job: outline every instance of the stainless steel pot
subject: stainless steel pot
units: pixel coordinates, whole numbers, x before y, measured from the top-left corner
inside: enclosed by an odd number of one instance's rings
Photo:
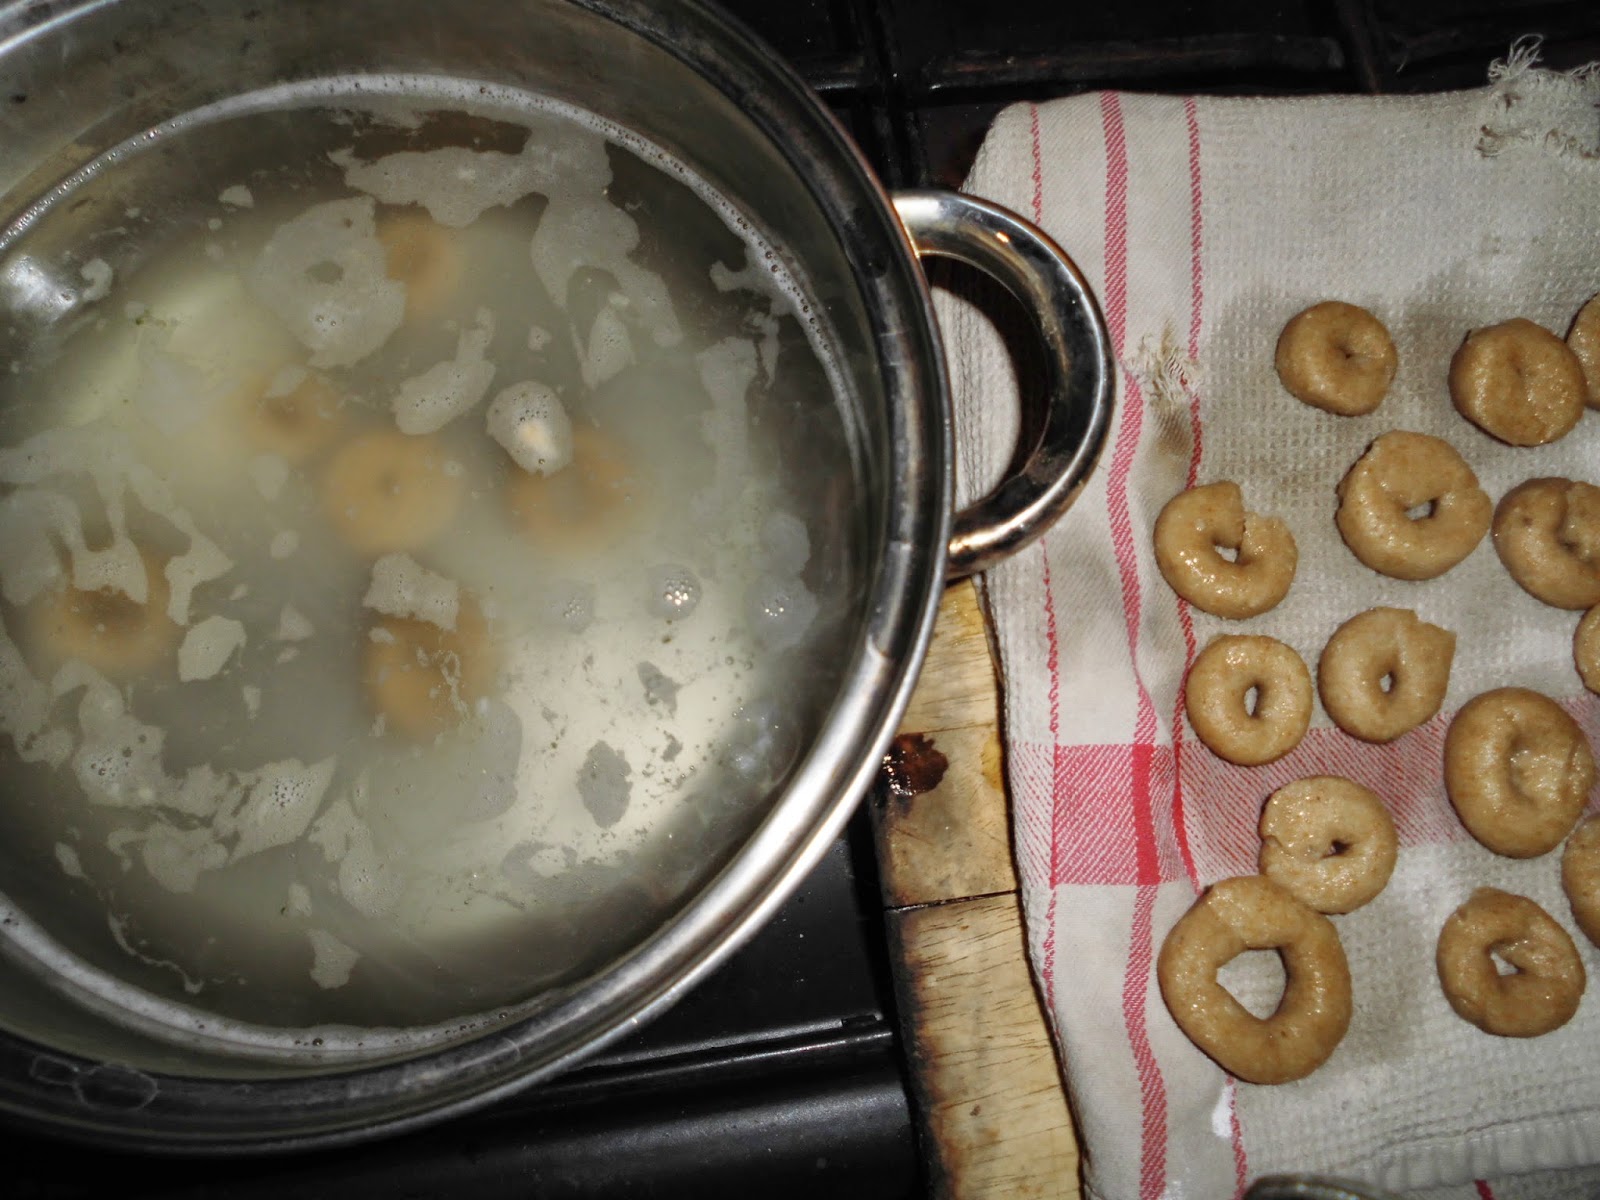
[[[64,997],[70,990],[7,967],[0,998],[0,1109],[12,1118],[110,1144],[201,1152],[322,1145],[405,1128],[483,1103],[556,1072],[670,1005],[767,918],[837,834],[877,766],[916,679],[945,579],[980,571],[1037,537],[1072,501],[1093,465],[1109,424],[1112,364],[1103,323],[1083,278],[1046,236],[1010,213],[977,200],[936,191],[887,195],[838,126],[794,73],[736,24],[698,0],[532,0],[442,5],[421,0],[335,0],[311,5],[235,0],[23,0],[0,7],[0,229],[17,223],[54,185],[107,149],[186,112],[284,82],[375,72],[419,73],[505,85],[570,102],[638,132],[682,160],[752,220],[804,270],[841,363],[868,456],[858,558],[869,566],[868,594],[832,710],[739,852],[667,923],[585,981],[534,997],[457,1038],[378,1061],[235,1061],[218,1048],[151,1039]],[[1050,393],[1042,435],[1021,469],[973,509],[951,516],[953,449],[947,376],[919,254],[957,257],[998,278],[1032,310],[1047,350]]]

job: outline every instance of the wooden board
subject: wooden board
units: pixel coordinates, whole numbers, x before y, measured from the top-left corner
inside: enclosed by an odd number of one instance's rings
[[[902,729],[873,793],[872,806],[901,1017],[912,1066],[926,1164],[934,1195],[955,1200],[1079,1196],[1078,1150],[1054,1049],[1028,966],[1011,846],[999,731],[998,686],[986,627],[973,585],[964,582],[947,589],[928,660]]]

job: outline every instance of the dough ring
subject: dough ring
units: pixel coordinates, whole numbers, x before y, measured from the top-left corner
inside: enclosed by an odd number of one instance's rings
[[[1532,690],[1508,687],[1481,694],[1464,705],[1450,725],[1445,742],[1445,783],[1450,800],[1467,831],[1490,851],[1513,858],[1530,858],[1553,850],[1574,827],[1596,778],[1595,760],[1585,736],[1570,716],[1554,701]]]
[[[1600,603],[1600,489],[1586,483],[1556,478],[1539,478],[1526,481],[1506,494],[1495,509],[1493,541],[1497,554],[1515,581],[1534,598],[1557,608],[1586,609]]]
[[[1316,681],[1324,707],[1339,729],[1363,741],[1389,743],[1433,717],[1440,710],[1448,685],[1456,640],[1454,633],[1422,621],[1410,610],[1380,607],[1358,614],[1341,625],[1330,638],[1319,659]]]
[[[1593,943],[1600,947],[1600,818],[1590,817],[1579,824],[1567,841],[1562,857],[1561,879],[1573,916],[1584,935]]]
[[[1246,512],[1239,486],[1231,480],[1189,489],[1168,501],[1157,520],[1154,532],[1156,560],[1163,577],[1180,596],[1204,611],[1224,618],[1241,619],[1262,614],[1277,605],[1290,589],[1297,563],[1297,548],[1292,534],[1280,519]],[[1237,553],[1232,561],[1218,552],[1220,547]]]
[[[1447,571],[1468,556],[1488,530],[1493,508],[1469,466],[1449,444],[1432,436],[1396,430],[1378,437],[1339,483],[1336,522],[1346,544],[1361,562],[1384,575],[1407,580],[1431,579]]]
[[[1557,336],[1527,319],[1517,318],[1470,333],[1452,357],[1448,377],[1451,399],[1459,413],[1492,437],[1514,446],[1536,446],[1555,441],[1569,433],[1583,413],[1587,394],[1583,369],[1574,352]]]
[[[1580,621],[1574,636],[1574,657],[1576,666],[1585,687],[1592,692],[1600,693],[1600,605],[1588,611]]]
[[[409,211],[387,216],[378,222],[375,234],[385,250],[388,276],[406,286],[406,320],[412,324],[437,314],[457,292],[464,273],[456,234],[423,213]]]
[[[1560,1028],[1576,1013],[1587,979],[1575,945],[1565,930],[1534,901],[1493,888],[1480,888],[1443,923],[1437,946],[1436,965],[1446,999],[1460,1017],[1490,1034],[1509,1037],[1536,1037]],[[1501,975],[1496,958],[1516,968],[1511,974]]]
[[[1288,322],[1277,340],[1275,366],[1283,386],[1301,402],[1343,416],[1363,415],[1375,410],[1389,389],[1397,369],[1397,353],[1386,327],[1366,309],[1338,301],[1325,301],[1300,312]]]
[[[308,373],[296,386],[280,395],[267,395],[264,391],[251,395],[247,401],[244,422],[247,437],[256,448],[266,453],[275,454],[292,464],[300,464],[327,449],[343,430],[342,396],[324,377]]]
[[[1353,1006],[1348,962],[1332,921],[1304,906],[1277,884],[1259,875],[1221,880],[1208,889],[1173,927],[1163,943],[1157,963],[1158,982],[1166,1004],[1178,1026],[1194,1044],[1233,1076],[1258,1084],[1287,1082],[1307,1076],[1329,1058],[1348,1028]],[[1220,968],[1247,950],[1275,949],[1282,959],[1287,979],[1277,1011],[1265,1019],[1253,1016],[1216,978]]]
[[[147,592],[146,603],[138,603],[120,589],[109,587],[88,592],[67,585],[43,597],[29,610],[30,642],[52,663],[80,660],[109,678],[125,680],[146,672],[166,657],[177,643],[181,630],[167,615],[170,591],[161,565],[147,550],[139,551],[145,572]]]
[[[513,518],[540,546],[568,553],[591,551],[615,540],[641,512],[641,481],[618,444],[591,426],[573,426],[573,454],[571,463],[547,476],[514,469],[507,485],[507,505]]]
[[[324,476],[322,494],[324,507],[337,533],[356,551],[370,557],[422,548],[448,527],[461,503],[464,487],[459,474],[450,474],[443,446],[431,437],[407,435],[393,430],[379,430],[360,436],[341,448],[329,463]]]
[[[1268,636],[1224,635],[1213,639],[1196,658],[1186,683],[1186,711],[1198,737],[1218,756],[1239,765],[1254,766],[1273,762],[1296,747],[1308,729],[1312,706],[1312,680],[1302,660],[1290,647]],[[1256,693],[1253,707],[1250,703],[1250,692]]]
[[[1334,776],[1313,776],[1296,781],[1274,792],[1264,807],[1259,826],[1262,843],[1259,860],[1261,872],[1308,907],[1323,913],[1347,914],[1374,899],[1388,883],[1396,861],[1398,845],[1395,827],[1382,801],[1374,793],[1348,779]]]
[[[370,702],[389,728],[416,742],[428,742],[457,726],[492,689],[498,666],[481,610],[469,596],[462,594],[453,631],[429,622],[410,618],[384,617],[373,623],[365,649],[363,677]]]
[[[1600,293],[1586,303],[1575,316],[1567,336],[1567,344],[1580,364],[1586,384],[1586,400],[1588,407],[1600,409]]]

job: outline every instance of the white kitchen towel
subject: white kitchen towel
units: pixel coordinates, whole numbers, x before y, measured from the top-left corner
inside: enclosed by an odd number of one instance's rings
[[[1450,715],[1477,692],[1516,683],[1556,696],[1597,740],[1600,702],[1582,689],[1570,659],[1576,615],[1540,605],[1511,582],[1487,538],[1463,564],[1433,582],[1391,581],[1358,564],[1334,526],[1335,484],[1373,438],[1396,427],[1440,435],[1462,452],[1493,499],[1532,475],[1562,475],[1600,482],[1600,411],[1553,446],[1517,450],[1492,441],[1453,412],[1444,382],[1451,353],[1468,330],[1520,314],[1560,333],[1600,283],[1600,79],[1534,71],[1525,46],[1480,91],[1415,98],[1233,99],[1096,94],[1007,109],[995,122],[966,187],[1035,219],[1073,255],[1100,297],[1121,369],[1107,452],[1075,508],[1043,542],[990,573],[985,584],[1001,657],[1014,829],[1033,967],[1059,1042],[1083,1138],[1088,1192],[1105,1200],[1230,1197],[1263,1173],[1316,1170],[1441,1197],[1600,1195],[1600,1154],[1600,994],[1590,994],[1569,1026],[1537,1040],[1496,1039],[1459,1020],[1446,1005],[1434,973],[1433,946],[1443,919],[1481,883],[1532,896],[1575,935],[1599,989],[1600,954],[1577,933],[1558,883],[1558,853],[1519,863],[1494,856],[1466,837],[1442,790],[1441,746]],[[1163,1007],[1152,966],[1163,936],[1206,884],[1256,870],[1256,822],[1265,796],[1289,780],[1319,772],[1351,776],[1388,800],[1403,846],[1393,882],[1369,907],[1335,920],[1352,966],[1356,1015],[1330,1062],[1307,1079],[1273,1088],[1235,1082],[1186,1040]],[[1313,669],[1325,640],[1347,617],[1378,604],[1410,608],[1459,635],[1446,709],[1434,720],[1388,747],[1359,743],[1334,728],[1319,706],[1303,745],[1267,768],[1232,767],[1200,745],[1182,716],[1181,681],[1198,648],[1219,632],[1267,633],[1291,644]],[[1182,604],[1156,571],[1150,533],[1160,507],[1186,485],[1237,479],[1250,509],[1284,517],[1300,544],[1299,572],[1285,602],[1254,620],[1227,623]],[[1345,419],[1304,406],[1284,392],[1273,371],[1274,340],[1291,314],[1328,297],[1367,306],[1390,327],[1401,359],[1393,390],[1374,415]],[[941,300],[958,399],[962,492],[969,495],[1005,463],[1015,434],[1013,372],[993,330],[965,304]],[[1245,1003],[1269,1010],[1282,976],[1273,958],[1256,954],[1223,975]]]

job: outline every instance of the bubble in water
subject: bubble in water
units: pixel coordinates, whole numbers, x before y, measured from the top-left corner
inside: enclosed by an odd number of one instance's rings
[[[745,616],[748,627],[759,643],[770,650],[784,650],[796,644],[807,631],[815,618],[818,607],[816,599],[797,578],[787,578],[767,573],[752,583],[745,596]]]
[[[487,431],[522,469],[532,474],[549,475],[568,465],[573,458],[573,438],[571,422],[557,394],[549,387],[536,381],[526,381],[506,387],[491,401],[486,414]]]
[[[794,735],[783,725],[777,705],[762,698],[742,707],[736,712],[720,756],[725,766],[737,776],[748,781],[758,783],[774,779],[790,764],[797,750]]]
[[[701,585],[692,571],[680,564],[662,564],[651,569],[648,608],[653,616],[667,620],[686,618],[698,605],[702,592]]]
[[[593,622],[595,611],[595,589],[592,584],[569,581],[558,581],[550,591],[545,605],[546,615],[550,622],[557,627],[574,634],[582,633]]]

